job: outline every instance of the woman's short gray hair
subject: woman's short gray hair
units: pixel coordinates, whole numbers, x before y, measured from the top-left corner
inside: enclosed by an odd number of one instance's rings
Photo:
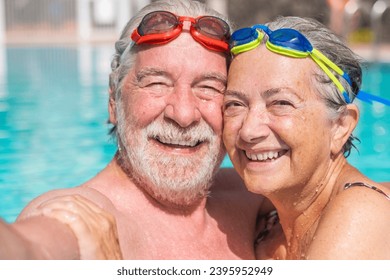
[[[127,23],[122,32],[119,39],[115,44],[115,53],[111,62],[111,67],[112,71],[109,76],[109,85],[111,93],[115,95],[114,96],[117,103],[120,99],[122,84],[121,82],[128,73],[133,65],[136,52],[136,48],[130,37],[134,29],[137,28],[144,16],[150,12],[162,10],[163,11],[169,11],[175,14],[182,16],[199,17],[197,16],[208,15],[218,17],[226,21],[231,26],[227,18],[221,14],[210,8],[201,2],[188,0],[159,0],[151,3],[142,9]],[[114,136],[116,135],[116,125],[110,130],[110,134]]]
[[[317,49],[349,75],[351,81],[351,85],[343,78],[334,73],[345,89],[351,101],[354,100],[361,87],[362,79],[362,71],[360,63],[360,58],[341,41],[335,34],[322,24],[315,20],[310,18],[292,17],[279,17],[266,25],[272,30],[283,28],[292,28],[302,33],[309,40],[313,47]],[[333,118],[339,118],[345,111],[345,105],[347,104],[342,94],[326,74],[320,68],[315,74],[314,84],[318,86],[317,91],[326,103]],[[356,138],[351,134],[343,148],[346,157],[350,154],[350,150],[354,146],[353,142]]]

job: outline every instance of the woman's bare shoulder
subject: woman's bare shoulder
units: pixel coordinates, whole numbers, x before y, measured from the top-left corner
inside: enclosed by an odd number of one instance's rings
[[[329,204],[320,219],[318,227],[308,252],[308,258],[317,259],[390,259],[390,240],[388,237],[390,233],[390,221],[389,217],[390,209],[389,190],[386,186],[369,181],[363,182],[351,182],[350,186],[339,192]]]

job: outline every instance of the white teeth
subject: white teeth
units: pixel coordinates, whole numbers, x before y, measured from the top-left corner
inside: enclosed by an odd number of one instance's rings
[[[245,153],[248,158],[248,159],[256,161],[263,161],[270,160],[278,158],[278,152],[274,152],[270,151],[271,152],[260,153],[256,154],[245,151]]]
[[[171,139],[159,137],[156,138],[161,142],[165,144],[173,145],[186,146],[193,147],[197,145],[198,141],[196,140],[187,140]]]

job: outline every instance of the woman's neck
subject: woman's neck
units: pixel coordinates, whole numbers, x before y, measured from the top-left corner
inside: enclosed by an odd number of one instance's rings
[[[296,186],[290,190],[294,189],[298,191],[292,193],[275,195],[271,200],[274,204],[278,212],[281,225],[287,241],[287,258],[292,259],[301,259],[305,257],[305,253],[312,240],[319,221],[324,211],[328,204],[339,191],[337,182],[342,170],[347,163],[345,157],[341,154],[330,161],[329,166],[320,180],[310,181],[304,185]]]

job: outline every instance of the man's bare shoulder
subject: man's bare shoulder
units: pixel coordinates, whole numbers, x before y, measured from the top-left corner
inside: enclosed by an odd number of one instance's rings
[[[88,202],[89,201],[94,204],[108,212],[114,215],[116,208],[109,197],[109,193],[105,193],[104,190],[109,190],[113,180],[114,180],[112,174],[116,172],[112,172],[114,161],[113,161],[109,164],[100,172],[94,177],[82,184],[78,186],[69,188],[55,189],[44,193],[30,202],[23,210],[19,216],[18,219],[24,218],[30,215],[30,213],[35,211],[36,208],[43,203],[61,197],[75,196],[77,195],[83,197],[84,201]]]
[[[81,196],[89,201],[106,210],[110,212],[114,211],[114,207],[109,199],[97,190],[86,185],[81,185],[81,186],[69,188],[59,189],[52,190],[45,193],[32,200],[23,210],[19,215],[18,220],[27,218],[29,216],[34,213],[37,208],[44,203],[54,199],[62,197]]]
[[[381,182],[380,184],[390,190],[390,182]]]

